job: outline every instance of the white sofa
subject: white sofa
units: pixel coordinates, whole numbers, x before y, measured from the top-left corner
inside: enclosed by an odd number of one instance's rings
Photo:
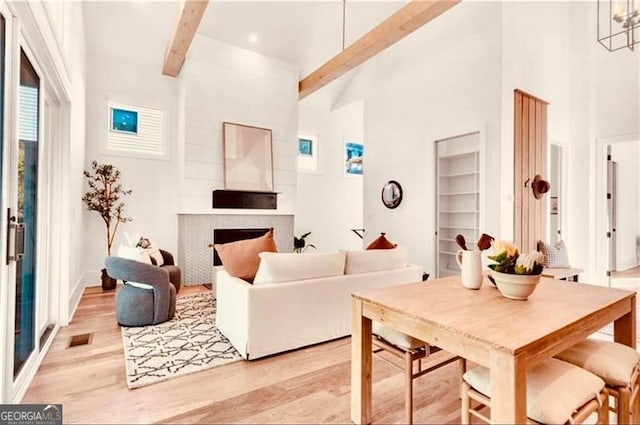
[[[217,326],[244,358],[250,360],[346,336],[351,333],[351,293],[365,289],[417,282],[421,281],[422,268],[406,263],[406,253],[401,247],[393,250],[359,251],[342,251],[344,260],[338,275],[333,276],[264,283],[260,277],[266,266],[264,252],[254,285],[232,276],[222,269],[217,271]],[[312,256],[322,254],[269,254],[274,260],[287,256],[306,256],[311,259],[320,258]],[[292,274],[297,275],[314,267],[300,266]],[[285,257],[288,260],[305,261],[304,257]],[[290,268],[280,273],[280,279],[292,271]],[[278,272],[270,269],[271,281]],[[388,255],[396,257],[391,261],[383,260]]]

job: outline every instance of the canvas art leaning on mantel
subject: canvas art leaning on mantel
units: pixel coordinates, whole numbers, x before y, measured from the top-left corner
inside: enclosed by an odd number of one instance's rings
[[[274,188],[273,177],[272,133],[270,129],[256,127],[239,124],[224,122],[223,129],[224,169],[225,189],[230,190],[263,191],[272,192]]]

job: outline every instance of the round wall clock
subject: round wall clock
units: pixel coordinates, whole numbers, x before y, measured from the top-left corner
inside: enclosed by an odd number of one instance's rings
[[[403,197],[403,193],[401,185],[395,180],[390,180],[383,186],[381,194],[381,198],[384,205],[388,208],[393,209],[399,206],[401,202]]]

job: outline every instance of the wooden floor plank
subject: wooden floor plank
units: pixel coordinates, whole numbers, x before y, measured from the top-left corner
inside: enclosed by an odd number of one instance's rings
[[[123,349],[120,329],[115,320],[114,291],[105,293],[99,288],[87,288],[71,324],[60,330],[22,403],[62,403],[65,423],[348,423],[350,406],[350,337],[250,362],[242,361],[133,390],[126,388]],[[415,381],[415,423],[458,423],[460,419],[458,392],[458,366],[454,363]],[[373,416],[376,423],[402,423],[404,419],[403,377],[400,370],[374,359],[373,372]],[[67,348],[70,336],[90,332],[94,334],[90,345]],[[207,291],[204,287],[184,287],[179,296]]]

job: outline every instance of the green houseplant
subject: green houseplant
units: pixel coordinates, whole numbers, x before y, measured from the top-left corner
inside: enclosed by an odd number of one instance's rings
[[[99,164],[93,160],[90,171],[84,170],[84,176],[87,180],[89,189],[82,198],[87,210],[97,212],[105,223],[107,255],[111,255],[111,250],[116,233],[120,223],[124,223],[132,220],[131,218],[124,215],[124,202],[120,199],[124,196],[131,194],[132,191],[123,189],[120,180],[121,175],[119,170],[114,166],[110,164]],[[106,269],[102,269],[102,286],[104,290],[115,289],[116,281],[107,275]]]
[[[306,243],[306,239],[311,233],[312,232],[308,232],[303,234],[299,237],[300,238],[294,236],[294,252],[298,253],[302,253],[303,252],[310,247],[316,249],[315,245]]]

